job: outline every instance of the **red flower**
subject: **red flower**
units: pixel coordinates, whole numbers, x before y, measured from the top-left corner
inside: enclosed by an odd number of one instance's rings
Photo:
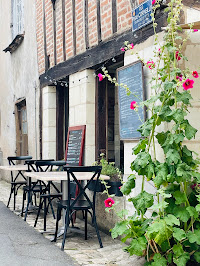
[[[175,56],[178,61],[182,59],[181,58],[179,55],[179,51],[176,51],[176,52]]]
[[[176,76],[176,80],[177,78],[180,82],[181,81],[183,80],[182,75],[181,73],[179,76]]]
[[[198,29],[193,29],[193,32],[198,32]]]
[[[98,75],[99,81],[102,81],[104,78],[102,74],[100,72]]]
[[[134,44],[132,42],[130,45],[130,49],[133,49],[134,48]]]
[[[152,0],[152,5],[154,5],[156,1],[157,0]]]
[[[189,90],[187,89],[193,88],[194,80],[187,79],[183,84],[184,91],[185,90]]]
[[[149,68],[150,69],[154,68],[155,66],[155,65],[154,61],[147,61],[147,65]]]
[[[130,105],[130,109],[134,110],[137,106],[137,105],[136,101],[132,101]]]
[[[111,198],[109,198],[104,201],[105,205],[105,207],[109,208],[113,206],[112,205],[116,202]]]
[[[193,71],[192,75],[193,75],[194,78],[198,78],[199,76],[197,71]]]
[[[125,51],[125,48],[123,47],[119,49],[122,51]]]

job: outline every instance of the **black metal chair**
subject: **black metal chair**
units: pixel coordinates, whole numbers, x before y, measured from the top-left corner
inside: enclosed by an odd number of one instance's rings
[[[40,200],[39,207],[37,215],[35,222],[34,227],[36,227],[40,212],[43,207],[44,210],[44,231],[46,231],[46,218],[48,211],[49,205],[51,208],[54,219],[56,218],[54,212],[52,204],[52,201],[55,199],[61,199],[62,195],[62,193],[55,185],[52,181],[49,181],[47,185],[45,190],[40,194]],[[62,170],[63,166],[67,164],[66,163],[65,161],[39,161],[35,163],[35,165],[38,171],[44,171],[43,167],[46,166],[49,171],[52,171],[54,166],[55,166],[59,167],[55,170],[57,171]],[[52,187],[55,191],[55,192],[52,193]],[[44,209],[43,206],[43,204],[44,205]],[[47,203],[48,200],[48,205]]]
[[[29,207],[32,202],[32,198],[34,195],[35,199],[35,205],[37,208],[36,198],[36,194],[38,193],[41,195],[46,189],[46,185],[45,183],[37,182],[39,181],[30,182],[30,177],[27,183],[27,184],[28,185],[23,186],[23,200],[22,205],[21,216],[23,216],[24,210],[24,205],[26,198],[26,194],[27,196],[27,205],[26,207],[24,220],[26,221],[26,220],[28,213]],[[26,160],[25,163],[26,164],[28,165],[28,171],[38,171],[36,164],[38,162],[47,162],[52,161],[55,159],[52,159],[48,160]],[[49,170],[49,166],[47,164],[45,168],[43,168],[43,171],[47,171]]]
[[[27,181],[25,177],[22,172],[22,170],[18,170],[18,172],[16,176],[14,178],[13,173],[13,171],[11,171],[11,188],[9,197],[7,205],[8,208],[9,206],[12,195],[13,193],[14,199],[14,209],[15,211],[16,199],[17,193],[19,188],[22,186],[27,184]],[[10,156],[6,158],[8,159],[9,165],[16,165],[17,162],[24,161],[30,159],[32,159],[32,156]],[[24,179],[21,181],[17,180],[19,177],[20,176]]]
[[[100,248],[104,248],[103,247],[96,220],[95,206],[96,190],[94,190],[93,194],[93,198],[91,201],[86,193],[86,190],[91,181],[96,180],[96,187],[101,172],[102,166],[81,166],[73,167],[65,166],[63,170],[67,171],[68,183],[68,200],[62,200],[57,203],[57,215],[55,235],[53,242],[57,240],[58,227],[59,221],[61,218],[61,213],[62,209],[65,209],[65,225],[63,239],[62,243],[61,250],[64,250],[65,240],[70,221],[74,212],[79,211],[79,210],[85,213],[84,217],[85,221],[85,240],[87,240],[87,217],[88,211],[91,215],[92,219],[92,224],[94,225],[100,246]],[[87,184],[82,184],[84,183],[79,181],[76,177],[76,172],[88,172],[93,172],[92,177],[88,180]],[[75,181],[79,189],[79,193],[74,200],[71,198],[70,183],[71,180]]]

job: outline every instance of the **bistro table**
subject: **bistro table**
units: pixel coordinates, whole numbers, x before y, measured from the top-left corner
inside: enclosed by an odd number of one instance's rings
[[[56,181],[58,182],[61,181],[62,187],[62,200],[67,200],[68,198],[68,185],[67,172],[65,171],[53,171],[49,172],[27,172],[26,171],[25,176],[29,178],[29,182],[31,182],[32,179],[43,181],[43,182]],[[92,172],[76,172],[76,177],[78,181],[86,181],[90,180],[94,173]],[[104,175],[100,175],[100,178],[104,180],[108,180],[111,178],[108,176]],[[58,233],[58,237],[62,235],[63,233],[63,228],[61,228],[61,230],[59,234]],[[63,217],[64,219],[64,214]],[[64,221],[63,222],[65,225]]]
[[[26,183],[26,179],[23,173],[21,172],[28,171],[28,166],[23,164],[19,164],[15,165],[1,166],[0,167],[1,170],[10,171],[11,173],[11,190],[7,205],[8,208],[10,201],[10,200],[13,193],[14,193],[14,211],[15,209],[15,196],[17,192],[15,190],[15,186],[12,184],[14,181],[15,183],[18,178],[20,175],[23,179],[23,182],[22,180],[21,185],[24,185]],[[13,171],[17,171],[18,172],[15,177],[13,175]],[[20,187],[20,184],[19,185]]]

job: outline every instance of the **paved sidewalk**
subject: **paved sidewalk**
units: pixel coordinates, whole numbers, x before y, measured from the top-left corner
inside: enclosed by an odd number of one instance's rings
[[[60,261],[56,259],[58,255],[54,255],[54,251],[48,252],[51,253],[48,258],[50,262],[48,265],[83,265],[102,266],[100,265],[115,266],[141,266],[145,263],[143,259],[135,256],[130,256],[122,250],[122,243],[118,240],[114,240],[109,236],[101,232],[100,232],[104,248],[100,249],[95,230],[92,226],[88,225],[88,240],[84,241],[84,235],[72,232],[68,234],[66,241],[64,253],[60,250],[62,238],[55,243],[51,243],[52,235],[46,233],[44,234],[38,234],[43,228],[43,221],[42,216],[38,221],[37,226],[34,231],[33,226],[35,220],[36,214],[34,213],[28,215],[27,222],[24,222],[20,215],[22,199],[22,192],[19,190],[17,197],[17,201],[15,215],[6,208],[0,205],[0,212],[2,208],[9,219],[8,227],[14,231],[18,231],[15,225],[15,220],[19,223],[20,221],[20,229],[18,233],[14,234],[11,233],[13,241],[18,241],[19,237],[29,235],[29,244],[25,245],[25,241],[20,244],[15,246],[19,247],[21,245],[22,249],[18,249],[18,253],[24,255],[22,254],[28,255],[28,246],[35,245],[38,249],[40,246],[37,239],[35,243],[35,233],[40,240],[42,248],[40,254],[42,255],[42,251],[44,248],[46,253],[51,248],[55,248],[61,256]],[[5,204],[7,204],[10,188],[10,184],[4,181],[0,180],[0,200]],[[52,216],[51,212],[49,212],[47,220],[47,230],[55,230],[55,221]],[[84,230],[84,223],[77,218],[75,225]],[[30,253],[30,259],[28,265],[35,265],[33,260],[35,253]],[[0,235],[3,231],[3,239],[6,239],[7,229],[4,231],[3,227],[0,227]],[[2,247],[0,247],[0,265],[11,265],[11,263],[7,264],[2,264],[1,261],[5,256],[1,255],[2,251]],[[46,265],[46,261],[42,262],[42,259],[39,255],[37,265]],[[12,244],[12,242],[2,240],[4,241],[3,250],[8,246]],[[13,199],[12,197],[10,207],[11,211],[13,211]],[[71,263],[69,260],[66,255],[71,256]],[[65,260],[65,264],[63,264],[62,258]],[[15,265],[24,265],[26,264],[12,264]],[[4,219],[5,227],[6,225],[6,220]],[[56,264],[49,264],[54,262]],[[1,224],[3,222],[1,218]]]

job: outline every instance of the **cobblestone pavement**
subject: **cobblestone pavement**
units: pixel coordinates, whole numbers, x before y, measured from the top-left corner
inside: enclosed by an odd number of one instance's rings
[[[130,256],[122,250],[122,243],[118,240],[114,240],[108,235],[102,232],[100,232],[104,248],[100,249],[95,229],[88,224],[88,241],[84,240],[84,235],[79,233],[73,232],[69,232],[67,236],[64,253],[65,251],[74,261],[80,265],[87,265],[98,266],[102,265],[113,266],[120,266],[124,265],[129,266],[138,266],[143,265],[144,261],[143,259],[135,256]],[[8,200],[10,189],[10,184],[4,181],[0,180],[0,200],[6,205]],[[50,212],[47,217],[47,231],[52,230],[54,233],[55,227],[55,221],[52,216],[52,213]],[[20,189],[17,196],[15,215],[20,215],[22,199],[22,192]],[[29,213],[27,219],[27,223],[33,227],[36,215],[36,213]],[[38,219],[37,227],[35,229],[42,232],[43,228],[43,221],[42,216]],[[84,230],[84,222],[77,219],[76,220],[75,226],[80,228],[80,229]],[[46,233],[42,235],[51,241],[53,235]],[[61,248],[62,237],[54,244]],[[12,197],[9,208],[13,211],[13,198]]]

